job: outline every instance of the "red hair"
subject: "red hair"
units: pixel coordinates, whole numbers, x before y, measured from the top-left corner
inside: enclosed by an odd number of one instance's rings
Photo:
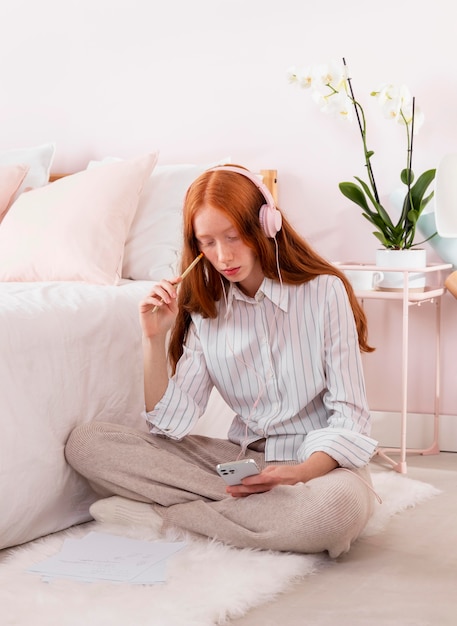
[[[254,251],[259,260],[263,273],[267,278],[279,280],[275,244],[274,240],[266,236],[259,222],[259,209],[265,202],[263,195],[254,183],[240,173],[221,170],[208,170],[198,177],[189,188],[185,197],[183,213],[184,217],[183,231],[182,272],[200,252],[193,228],[193,218],[201,207],[210,206],[222,212],[231,220],[244,243]],[[367,344],[367,324],[365,314],[349,282],[344,273],[315,252],[292,227],[286,217],[282,214],[282,227],[276,236],[278,247],[278,257],[282,280],[285,284],[302,284],[322,274],[329,274],[339,277],[345,286],[353,312],[357,330],[360,349],[366,352],[375,350]],[[181,355],[192,313],[199,313],[204,317],[215,318],[217,314],[216,304],[222,296],[223,285],[226,281],[204,257],[181,284],[178,297],[179,311],[171,335],[168,353],[173,372]]]

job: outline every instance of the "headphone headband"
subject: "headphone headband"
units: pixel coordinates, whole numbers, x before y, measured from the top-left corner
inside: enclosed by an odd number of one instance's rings
[[[234,166],[217,166],[207,171],[228,171],[240,174],[247,178],[256,185],[263,195],[266,203],[260,207],[259,215],[259,219],[261,226],[267,237],[274,238],[281,228],[282,224],[282,215],[276,207],[274,199],[270,191],[264,183],[254,174],[248,170]]]

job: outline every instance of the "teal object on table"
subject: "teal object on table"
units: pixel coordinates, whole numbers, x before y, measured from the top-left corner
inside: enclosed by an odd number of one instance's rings
[[[433,247],[433,248],[444,262],[453,264],[454,269],[457,269],[457,237],[441,237],[438,233],[427,242]],[[417,225],[423,236],[427,238],[437,231],[435,213],[431,212],[429,213],[423,213],[418,220]]]

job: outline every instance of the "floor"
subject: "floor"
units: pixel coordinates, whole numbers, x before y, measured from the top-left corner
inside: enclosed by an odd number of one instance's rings
[[[328,568],[305,578],[292,589],[275,600],[250,611],[245,617],[229,622],[235,626],[455,626],[457,622],[457,453],[442,453],[429,456],[408,456],[408,477],[430,483],[442,490],[441,494],[392,518],[385,532],[356,542],[348,554],[338,560]],[[372,473],[390,467],[374,459],[371,464]]]
[[[442,494],[394,517],[382,534],[362,540],[354,545],[350,552],[325,571],[306,578],[291,590],[274,601],[250,612],[245,617],[231,622],[234,626],[455,626],[457,622],[457,452],[428,456],[407,456],[407,475],[411,478],[430,483],[442,490]],[[372,472],[379,471],[380,461],[371,462]]]

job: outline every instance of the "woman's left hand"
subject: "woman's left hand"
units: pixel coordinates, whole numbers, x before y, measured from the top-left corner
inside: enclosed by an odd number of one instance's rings
[[[280,485],[293,485],[299,482],[303,481],[303,470],[302,463],[298,465],[270,465],[258,474],[244,478],[241,485],[228,486],[226,491],[234,497],[244,497],[256,493],[260,493],[268,491],[274,487]]]
[[[258,474],[244,478],[241,485],[229,486],[225,490],[234,497],[245,497],[252,494],[266,492],[279,485],[294,485],[299,482],[306,482],[317,477],[322,476],[338,467],[338,463],[334,459],[324,452],[319,451],[314,453],[305,461],[301,463],[292,465],[269,465]]]

